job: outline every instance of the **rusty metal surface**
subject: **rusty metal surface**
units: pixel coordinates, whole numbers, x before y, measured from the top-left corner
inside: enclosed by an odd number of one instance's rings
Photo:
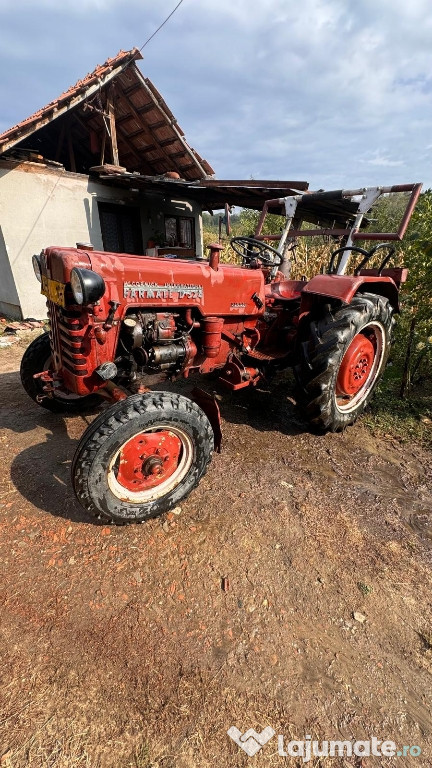
[[[283,197],[307,190],[308,184],[304,181],[246,180],[202,179],[190,182],[186,179],[174,180],[161,174],[157,175],[121,173],[94,168],[93,170],[99,174],[99,179],[108,185],[121,186],[128,188],[136,188],[149,191],[157,191],[169,195],[183,195],[200,203],[204,209],[223,209],[227,203],[257,210],[261,210],[265,201],[277,194]]]
[[[299,236],[316,236],[316,234],[346,234],[348,221],[353,221],[358,209],[358,204],[347,197],[343,198],[340,190],[335,193],[307,193],[298,197],[296,211],[296,219],[310,223],[324,226],[319,229],[301,230],[294,228],[290,231],[290,237]],[[267,199],[263,207],[255,232],[255,239],[263,238],[261,234],[264,222],[268,214],[285,214],[285,199],[272,197],[272,199]],[[280,234],[273,236],[266,235],[265,240],[275,240],[280,238]],[[367,224],[366,218],[363,227]]]
[[[353,234],[353,240],[357,239],[380,240],[401,241],[404,236],[421,191],[422,187],[421,182],[413,185],[401,185],[393,186],[390,191],[394,193],[411,191],[411,194],[397,232],[395,233],[368,233],[365,239],[365,234],[360,232]]]
[[[289,238],[302,237],[310,237],[321,235],[343,236],[351,233],[352,240],[376,240],[401,241],[405,233],[422,188],[422,183],[413,183],[386,187],[370,188],[361,188],[349,190],[337,190],[318,192],[308,192],[295,198],[297,203],[295,215],[296,220],[322,225],[317,229],[305,229],[289,228]],[[357,216],[361,210],[362,200],[366,194],[372,192],[377,189],[376,199],[383,194],[410,193],[406,208],[397,231],[392,233],[380,233],[364,231],[370,222],[364,215],[362,210],[361,221],[357,224]],[[272,213],[280,213],[286,202],[283,198],[266,198],[254,235],[256,239],[279,240],[280,234],[262,236],[262,230],[267,214]],[[373,200],[364,210],[365,212],[372,208]]]

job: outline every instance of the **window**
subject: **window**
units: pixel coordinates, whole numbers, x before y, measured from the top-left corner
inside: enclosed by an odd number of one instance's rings
[[[194,218],[190,217],[172,216],[165,216],[165,237],[167,245],[180,247],[191,248],[195,249],[195,235]]]
[[[113,252],[135,254],[142,254],[143,250],[142,235],[140,217],[140,213],[138,208],[99,202],[98,206],[104,251]]]

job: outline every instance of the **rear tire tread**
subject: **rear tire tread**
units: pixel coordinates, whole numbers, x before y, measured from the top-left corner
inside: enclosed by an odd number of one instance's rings
[[[340,431],[350,424],[354,423],[369,401],[383,371],[389,353],[392,328],[394,323],[393,310],[387,298],[374,294],[364,293],[355,296],[350,305],[335,311],[333,316],[329,313],[323,317],[312,321],[309,341],[305,342],[300,349],[300,361],[295,370],[300,390],[299,398],[308,419],[313,425],[322,430]],[[368,322],[379,321],[385,329],[385,346],[384,357],[379,374],[364,401],[352,412],[344,412],[337,409],[334,396],[337,373],[344,354],[353,337]],[[329,324],[329,315],[332,319]]]

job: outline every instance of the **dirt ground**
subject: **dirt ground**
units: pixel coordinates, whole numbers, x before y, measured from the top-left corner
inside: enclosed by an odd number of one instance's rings
[[[20,387],[18,369],[25,342],[0,350],[0,611],[1,659],[0,764],[7,768],[36,767],[76,768],[221,768],[295,765],[295,760],[278,756],[276,736],[251,759],[227,737],[227,728],[272,728],[288,740],[310,734],[317,739],[391,739],[400,745],[420,745],[423,754],[416,758],[325,759],[308,764],[328,766],[432,765],[432,620],[431,616],[432,514],[431,456],[414,445],[402,445],[389,436],[377,440],[361,423],[341,434],[311,435],[289,398],[289,381],[278,381],[270,392],[256,391],[222,395],[224,449],[214,460],[204,480],[176,514],[138,526],[120,527],[101,525],[87,517],[74,498],[69,478],[70,464],[78,438],[94,415],[61,418],[36,406]]]

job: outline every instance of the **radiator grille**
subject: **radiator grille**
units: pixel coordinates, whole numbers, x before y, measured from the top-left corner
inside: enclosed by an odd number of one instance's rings
[[[50,341],[55,367],[63,367],[75,376],[82,377],[88,375],[84,344],[85,327],[82,322],[81,311],[71,309],[64,309],[48,301],[48,315],[50,323]]]

